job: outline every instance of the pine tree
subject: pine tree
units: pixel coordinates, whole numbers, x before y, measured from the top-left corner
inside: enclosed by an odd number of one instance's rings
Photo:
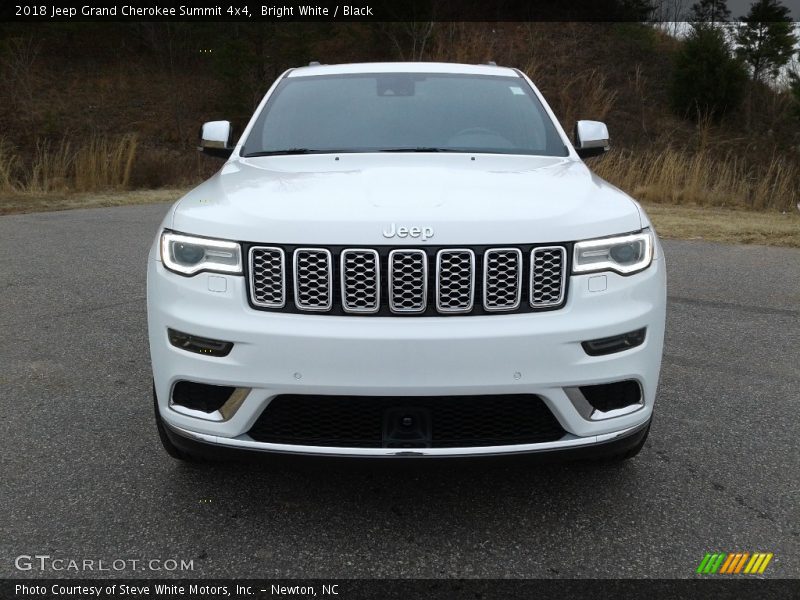
[[[747,80],[747,71],[741,61],[733,57],[731,49],[722,30],[704,23],[696,23],[692,28],[676,57],[674,70],[670,85],[670,99],[674,111],[681,116],[694,119],[707,116],[717,119],[740,104]]]
[[[727,22],[730,18],[731,13],[727,6],[726,0],[702,0],[692,5],[689,20],[692,22],[699,22],[715,24],[722,22]]]
[[[796,37],[793,32],[793,26],[789,9],[781,4],[779,0],[757,0],[751,7],[750,12],[741,18],[742,24],[737,28],[736,39],[739,45],[737,51],[741,58],[750,66],[753,81],[765,81],[768,77],[774,79],[791,58],[795,51]]]

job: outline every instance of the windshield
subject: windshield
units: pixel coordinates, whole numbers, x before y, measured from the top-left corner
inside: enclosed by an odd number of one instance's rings
[[[241,151],[242,156],[282,154],[360,152],[466,152],[566,156],[568,152],[549,117],[531,88],[523,78],[456,74],[400,73],[346,74],[283,78],[258,118]]]

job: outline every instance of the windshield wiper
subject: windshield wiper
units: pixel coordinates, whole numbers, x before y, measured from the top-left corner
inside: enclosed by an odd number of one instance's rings
[[[334,153],[337,151],[317,150],[302,148],[290,148],[292,149],[287,149],[268,151],[261,151],[253,152],[243,155],[244,158],[269,156],[284,155],[294,155],[320,153]]]
[[[436,147],[399,147],[397,148],[392,148],[380,149],[379,152],[398,153],[405,152],[412,153],[416,152],[421,153],[454,152],[458,152],[457,150],[453,150],[444,148]]]
[[[362,153],[380,152],[385,153],[432,153],[449,152],[453,153],[466,152],[462,150],[434,147],[399,147],[395,148],[369,149],[353,149],[349,150],[325,149],[292,148],[288,149],[265,151],[257,151],[242,155],[244,158],[286,155],[321,154]]]

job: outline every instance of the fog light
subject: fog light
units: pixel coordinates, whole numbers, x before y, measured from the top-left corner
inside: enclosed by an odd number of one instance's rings
[[[586,400],[594,409],[602,412],[606,412],[623,408],[633,405],[641,403],[642,397],[641,387],[637,381],[631,380],[596,385],[582,386],[579,388]]]
[[[168,337],[171,344],[176,347],[190,352],[217,357],[223,357],[229,355],[234,343],[217,340],[199,337],[188,334],[171,329],[168,329]]]
[[[182,406],[193,410],[210,413],[220,410],[233,394],[236,388],[232,387],[212,385],[186,381],[180,381],[175,384],[172,393],[172,404]]]
[[[640,345],[644,342],[646,335],[646,328],[642,328],[637,330],[615,336],[588,341],[582,342],[582,346],[585,352],[591,356],[596,356],[605,355],[629,349]]]

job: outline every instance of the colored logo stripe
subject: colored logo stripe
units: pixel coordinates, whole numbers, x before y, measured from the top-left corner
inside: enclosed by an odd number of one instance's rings
[[[759,574],[763,573],[767,565],[774,555],[771,553],[755,553],[745,569],[743,573],[752,574]]]
[[[738,573],[743,567],[745,562],[749,556],[749,553],[736,553],[731,555],[732,558],[729,565],[727,569],[723,569],[720,573],[731,574]]]
[[[728,573],[732,572],[731,567],[734,562],[736,555],[732,553],[727,555],[727,557],[719,573]]]
[[[767,566],[773,558],[774,553],[753,553],[746,552],[742,553],[706,553],[696,571],[699,574],[738,574],[743,572],[745,574],[763,574]]]
[[[696,572],[699,573],[711,574],[716,573],[726,556],[726,553],[707,553]]]

